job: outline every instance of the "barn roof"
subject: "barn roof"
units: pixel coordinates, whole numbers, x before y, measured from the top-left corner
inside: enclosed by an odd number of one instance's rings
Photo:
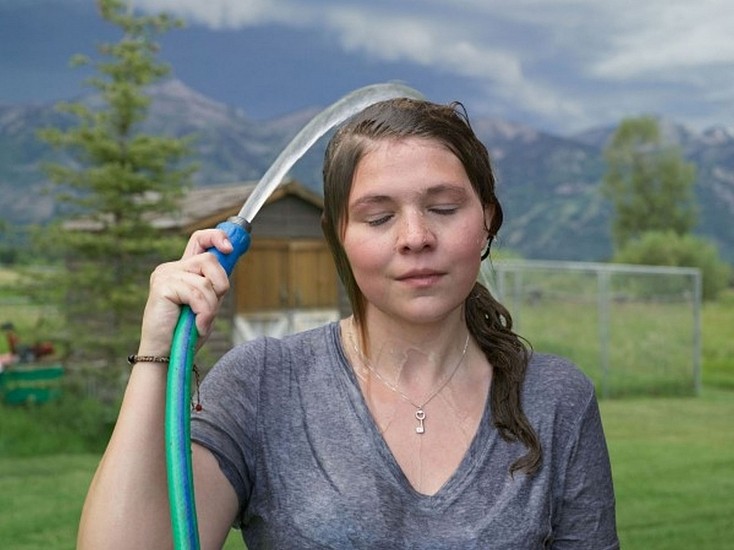
[[[231,216],[237,215],[245,201],[253,191],[257,182],[246,182],[222,186],[208,186],[191,190],[182,201],[180,212],[169,227],[180,227],[188,231],[205,227],[212,227]],[[282,183],[268,198],[263,208],[287,196],[295,196],[319,208],[323,208],[323,197],[294,179]],[[158,227],[165,228],[166,220],[160,220]]]
[[[159,217],[151,223],[156,227],[165,229],[184,228],[198,226],[200,221],[207,220],[212,217],[217,217],[220,221],[238,212],[255,187],[256,182],[241,182],[232,184],[208,186],[193,188],[186,193],[180,202],[180,209],[169,217]]]
[[[150,222],[153,226],[161,229],[182,230],[187,232],[204,227],[211,227],[238,213],[248,196],[253,192],[257,182],[251,181],[220,185],[211,185],[194,188],[185,193],[180,203],[179,209],[169,216],[158,216]],[[323,208],[323,199],[319,194],[295,180],[286,180],[270,196],[263,207],[264,208],[286,196],[295,196],[319,208]],[[81,218],[66,222],[64,226],[71,230],[94,231],[101,229],[100,222],[86,218]]]

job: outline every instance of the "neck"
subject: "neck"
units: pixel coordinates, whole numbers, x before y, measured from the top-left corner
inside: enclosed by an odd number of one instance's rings
[[[347,321],[343,329],[351,340],[350,347],[355,347],[361,361],[391,384],[412,389],[417,393],[429,389],[452,372],[466,351],[469,334],[463,316],[463,311],[459,310],[453,319],[445,321],[439,325],[424,325],[416,326],[387,322],[367,316],[364,332],[352,317]],[[367,336],[367,342],[362,337],[363,333]]]

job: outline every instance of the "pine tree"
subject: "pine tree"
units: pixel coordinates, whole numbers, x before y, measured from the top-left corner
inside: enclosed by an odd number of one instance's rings
[[[138,15],[122,0],[96,0],[101,17],[122,30],[119,42],[100,44],[96,60],[76,55],[72,64],[91,66],[94,74],[85,83],[94,90],[93,99],[59,104],[59,110],[71,114],[76,123],[68,128],[45,128],[39,137],[64,153],[68,161],[45,166],[63,211],[56,224],[41,231],[43,244],[63,258],[61,269],[43,283],[43,289],[56,289],[66,327],[68,346],[69,357],[75,364],[120,365],[126,356],[137,349],[138,330],[152,265],[180,253],[184,244],[181,237],[164,233],[152,224],[156,218],[171,213],[190,182],[194,167],[189,161],[190,139],[151,135],[141,132],[141,123],[147,118],[151,99],[146,92],[148,86],[166,77],[171,68],[158,60],[158,36],[181,24],[166,14]]]

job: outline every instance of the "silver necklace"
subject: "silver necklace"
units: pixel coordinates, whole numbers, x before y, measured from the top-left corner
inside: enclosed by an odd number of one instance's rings
[[[425,408],[429,402],[440,393],[453,378],[461,365],[467,352],[470,336],[468,333],[466,339],[460,358],[447,378],[443,381],[423,400],[421,404],[416,403],[395,385],[386,379],[372,366],[370,361],[361,351],[354,336],[354,321],[352,318],[351,329],[349,332],[349,338],[355,352],[358,357],[364,366],[372,373],[389,389],[398,395],[404,400],[416,408],[415,417],[418,423],[415,429],[416,433],[421,435],[425,433],[425,423],[426,417]]]

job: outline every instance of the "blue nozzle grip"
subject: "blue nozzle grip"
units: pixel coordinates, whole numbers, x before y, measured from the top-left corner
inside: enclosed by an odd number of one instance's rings
[[[234,216],[217,225],[217,229],[223,230],[226,234],[233,246],[233,251],[225,255],[212,246],[208,251],[216,256],[220,264],[225,270],[228,276],[231,275],[236,264],[239,259],[249,248],[251,239],[250,236],[250,225],[248,221],[243,218]]]

